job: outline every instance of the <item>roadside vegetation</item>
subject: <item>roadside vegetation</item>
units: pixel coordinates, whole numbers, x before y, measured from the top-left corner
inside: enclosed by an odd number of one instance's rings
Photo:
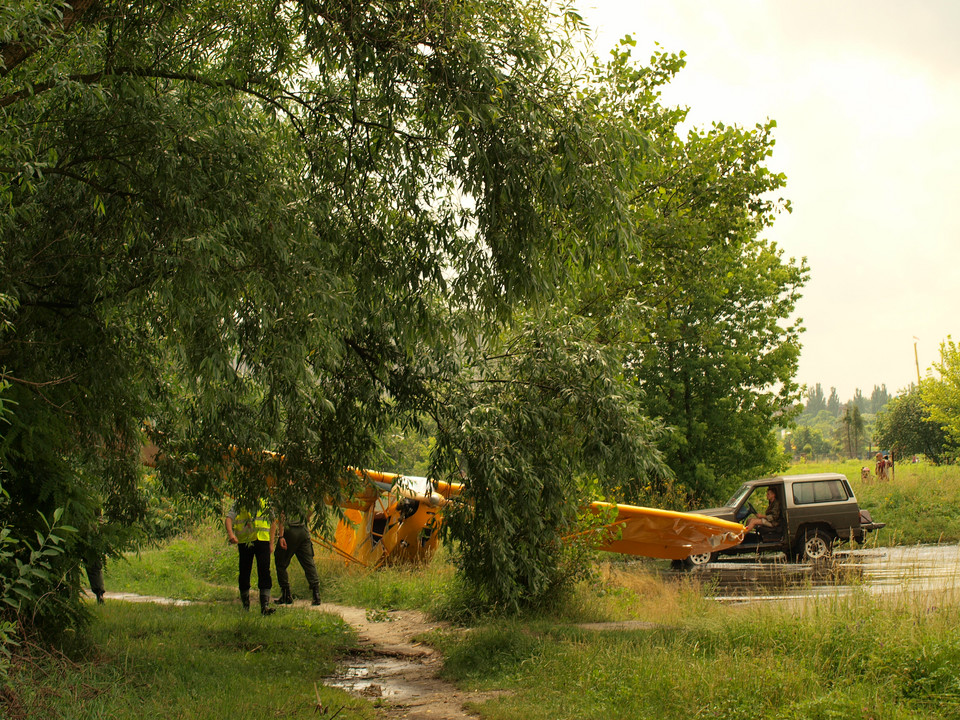
[[[324,566],[324,598],[378,610],[414,606],[476,629],[436,636],[457,682],[516,690],[481,710],[488,717],[702,717],[922,717],[930,697],[949,708],[957,689],[936,669],[955,665],[953,600],[928,606],[857,599],[866,625],[852,623],[851,606],[819,607],[796,617],[773,609],[747,613],[714,606],[688,581],[669,581],[657,562],[617,563],[592,575],[570,570],[563,547],[585,497],[716,502],[744,479],[771,472],[790,457],[857,456],[879,428],[899,456],[924,451],[917,423],[939,421],[945,460],[960,440],[960,355],[951,340],[916,399],[884,417],[886,387],[848,403],[808,393],[809,430],[775,443],[775,430],[800,413],[800,322],[792,319],[810,268],[765,237],[776,216],[789,209],[784,175],[769,168],[776,124],[690,126],[685,108],[666,105],[661,92],[685,66],[684,55],[640,48],[628,34],[606,59],[582,54],[590,30],[572,7],[543,0],[371,4],[203,0],[73,0],[24,0],[0,16],[0,454],[0,713],[9,718],[263,716],[310,717],[333,697],[345,706],[340,717],[370,717],[369,707],[311,686],[352,643],[348,630],[312,611],[287,609],[269,622],[238,611],[233,553],[215,520],[179,530],[225,492],[250,505],[273,477],[271,504],[287,514],[353,494],[348,467],[372,467],[380,457],[450,480],[471,479],[460,510],[447,515],[454,542],[428,569],[378,572]],[[890,527],[876,542],[945,542],[960,539],[953,469],[917,467],[885,486],[857,486],[865,506]],[[83,568],[107,559],[107,588],[208,602],[187,607],[95,606],[83,600]],[[660,624],[653,631],[591,634],[574,626],[587,619],[642,619]],[[897,646],[881,659],[863,660],[878,639]]]
[[[667,572],[659,563],[603,557],[590,581],[582,582],[562,606],[535,614],[469,620],[470,632],[457,624],[422,638],[445,653],[444,677],[465,689],[506,690],[507,694],[472,709],[488,720],[585,718],[717,718],[733,720],[760,718],[960,718],[960,691],[954,669],[960,658],[960,643],[954,630],[960,620],[960,601],[955,594],[875,596],[855,588],[852,597],[819,600],[806,605],[724,605],[708,599],[696,578]],[[183,717],[265,715],[298,718],[317,717],[317,691],[322,706],[348,720],[376,718],[376,704],[321,685],[355,638],[340,619],[305,608],[283,608],[271,618],[241,612],[234,596],[231,553],[211,564],[201,560],[215,538],[206,530],[126,562],[111,564],[107,574],[110,587],[180,596],[201,588],[213,602],[186,606],[135,604],[110,599],[103,607],[94,606],[89,639],[66,642],[63,654],[27,645],[18,653],[0,707],[5,718]],[[425,568],[377,571],[347,569],[340,563],[321,563],[325,599],[358,604],[373,611],[412,607],[450,614],[451,602],[469,603],[457,593],[457,578],[449,561],[441,557]],[[651,625],[588,629],[582,623],[639,620]],[[145,576],[174,565],[178,568],[139,588]]]
[[[484,718],[753,718],[939,718],[959,716],[955,673],[950,669],[960,653],[953,629],[958,618],[956,602],[930,598],[916,604],[906,597],[889,602],[862,595],[849,599],[816,603],[803,611],[785,606],[727,607],[705,603],[688,604],[674,621],[653,630],[586,631],[569,625],[508,623],[489,625],[453,641],[438,640],[448,655],[446,671],[455,680],[480,688],[500,687],[513,691],[483,707]]]
[[[68,633],[61,652],[26,643],[18,653],[10,674],[10,682],[0,693],[0,714],[5,720],[79,718],[202,719],[214,717],[260,717],[315,718],[322,707],[345,708],[340,717],[366,720],[375,716],[371,704],[323,686],[322,678],[333,670],[337,656],[354,645],[354,632],[336,616],[292,610],[264,619],[257,613],[245,613],[221,603],[178,607],[112,601],[95,608],[90,630],[83,637]]]
[[[725,605],[710,600],[695,577],[668,572],[667,563],[603,555],[595,559],[594,572],[553,607],[514,618],[474,616],[450,556],[443,549],[429,566],[371,571],[318,555],[324,600],[382,611],[414,608],[454,622],[453,628],[423,638],[445,653],[445,677],[466,689],[503,689],[510,692],[475,709],[485,718],[781,718],[960,718],[960,689],[953,669],[960,660],[960,641],[953,630],[960,621],[960,599],[955,594],[874,596],[857,590],[849,598],[820,600],[807,606]],[[110,716],[168,717],[172,706],[182,718],[245,714],[267,707],[285,717],[315,717],[317,700],[343,718],[375,718],[375,706],[321,684],[354,642],[353,632],[335,617],[300,608],[285,608],[269,619],[241,612],[236,595],[236,550],[227,544],[216,519],[154,547],[107,564],[109,590],[202,601],[191,606],[162,606],[114,601],[94,607],[88,636],[67,634],[59,651],[26,643],[16,652],[0,706],[7,718],[88,718]],[[960,506],[960,468],[902,464],[891,482],[860,482],[858,462],[793,465],[787,472],[842,472],[849,477],[863,506],[888,525],[870,543],[899,544],[960,541],[960,523],[949,511]],[[582,623],[640,621],[651,626],[602,630],[583,629]],[[291,574],[295,596],[309,597],[304,578],[294,563]]]

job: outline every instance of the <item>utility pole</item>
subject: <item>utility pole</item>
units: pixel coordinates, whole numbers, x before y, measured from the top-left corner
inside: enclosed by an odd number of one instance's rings
[[[917,375],[917,386],[919,391],[921,381],[920,374],[918,357],[917,350],[917,341],[920,339],[913,335],[914,342],[914,346],[915,360]]]

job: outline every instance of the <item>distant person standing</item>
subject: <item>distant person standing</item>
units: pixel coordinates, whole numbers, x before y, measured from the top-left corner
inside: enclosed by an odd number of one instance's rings
[[[319,576],[315,565],[313,544],[309,528],[310,512],[299,509],[289,515],[281,513],[278,543],[274,554],[276,569],[281,595],[276,602],[282,604],[292,604],[293,600],[288,572],[288,568],[293,557],[296,556],[312,592],[312,606],[320,605]]]
[[[243,608],[249,611],[250,603],[250,582],[253,562],[255,558],[257,566],[259,597],[262,615],[270,615],[276,611],[270,605],[272,582],[270,567],[270,558],[274,548],[276,524],[269,516],[265,501],[261,499],[256,502],[257,509],[254,513],[245,508],[239,508],[235,501],[225,519],[225,526],[229,543],[238,545],[239,562],[238,585]]]
[[[878,478],[878,481],[884,481],[888,479],[887,474],[887,458],[880,452],[878,452],[875,457],[876,465],[876,474]]]

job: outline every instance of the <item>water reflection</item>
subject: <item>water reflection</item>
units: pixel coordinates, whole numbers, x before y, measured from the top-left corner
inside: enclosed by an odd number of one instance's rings
[[[833,558],[816,563],[788,563],[783,556],[771,556],[744,562],[742,557],[714,562],[691,572],[678,572],[675,577],[692,577],[701,580],[711,597],[721,601],[734,602],[845,595],[855,586],[873,593],[909,591],[960,590],[960,545],[939,545],[838,551]]]
[[[324,684],[342,689],[357,695],[395,700],[417,697],[421,694],[411,676],[415,677],[422,674],[422,667],[419,663],[404,659],[381,656],[357,657],[340,668],[337,674],[324,680]]]

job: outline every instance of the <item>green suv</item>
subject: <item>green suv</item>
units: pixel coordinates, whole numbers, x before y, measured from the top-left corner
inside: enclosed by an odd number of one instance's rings
[[[703,565],[721,555],[750,554],[781,552],[791,559],[818,560],[829,556],[835,543],[852,541],[863,542],[866,533],[884,527],[885,523],[874,523],[868,511],[861,509],[846,477],[836,473],[768,477],[745,483],[723,507],[694,511],[699,514],[744,523],[752,515],[759,514],[754,502],[760,503],[765,509],[767,489],[773,490],[779,500],[782,511],[782,521],[777,528],[760,527],[746,534],[742,544],[723,551],[690,556],[684,563],[688,566]]]

